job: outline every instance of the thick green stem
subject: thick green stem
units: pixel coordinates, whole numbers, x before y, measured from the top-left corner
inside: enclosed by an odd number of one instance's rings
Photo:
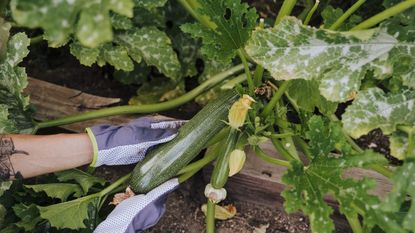
[[[260,147],[256,146],[254,146],[253,149],[256,155],[260,158],[266,162],[282,166],[286,167],[290,167],[290,163],[287,161],[279,159],[277,159],[271,156],[266,154]]]
[[[260,86],[262,83],[262,78],[264,71],[264,67],[258,64],[257,64],[254,74],[254,83],[256,87]],[[265,25],[263,17],[262,19],[261,17],[260,22],[258,27],[260,28],[264,28]]]
[[[37,123],[37,129],[57,126],[79,122],[99,118],[117,115],[127,114],[148,113],[158,112],[163,111],[177,107],[185,103],[190,101],[199,95],[226,79],[226,78],[239,72],[243,69],[243,65],[238,65],[228,70],[214,76],[192,90],[181,96],[173,100],[155,104],[143,105],[119,106],[102,109],[97,110],[78,114],[57,119],[39,123]]]
[[[286,16],[290,15],[293,9],[296,4],[297,1],[295,0],[285,0],[282,5],[280,10],[275,21],[275,25],[279,24],[285,16]]]
[[[271,113],[282,96],[289,86],[290,83],[286,81],[285,82],[284,81],[276,92],[275,92],[273,96],[269,102],[265,107],[262,113],[260,115],[264,117],[267,116]]]
[[[304,3],[305,7],[300,14],[299,14],[297,18],[298,18],[303,21],[304,21],[306,17],[312,8],[314,4],[313,1],[314,0],[304,0]]]
[[[311,161],[312,157],[312,155],[309,149],[309,147],[307,143],[300,137],[298,136],[294,136],[293,139],[295,144],[299,146],[300,147],[302,152],[305,154],[307,158]]]
[[[359,0],[354,4],[340,17],[328,28],[331,30],[337,30],[345,21],[347,19],[364,3],[365,3],[366,0]]]
[[[357,214],[353,214],[355,215],[353,217],[348,215],[346,215],[346,217],[348,221],[350,226],[351,226],[353,233],[363,233],[363,230],[359,220]]]
[[[285,159],[290,160],[297,159],[287,151],[279,140],[275,138],[271,137],[271,141],[275,148]]]
[[[206,233],[215,233],[215,205],[212,201],[208,200],[207,203],[207,208],[206,225]]]
[[[249,64],[246,59],[245,55],[243,54],[242,49],[239,49],[238,52],[238,54],[244,66],[246,76],[248,85],[249,93],[251,96],[253,95],[255,90],[255,86],[252,78],[250,69]]]
[[[104,189],[98,193],[98,196],[101,197],[105,196],[107,194],[116,188],[124,183],[130,178],[131,174],[131,173],[128,174],[122,177]]]
[[[304,25],[308,25],[314,13],[318,7],[320,1],[318,0],[316,0],[315,4],[313,6],[307,15],[306,19],[304,21]]]
[[[272,134],[269,136],[274,139],[286,138],[289,137],[294,136],[294,134],[290,132],[286,133]]]
[[[370,28],[389,18],[402,12],[414,6],[415,6],[415,0],[406,0],[387,9],[383,11],[364,21],[353,28],[351,30],[353,31],[358,30],[362,30]]]

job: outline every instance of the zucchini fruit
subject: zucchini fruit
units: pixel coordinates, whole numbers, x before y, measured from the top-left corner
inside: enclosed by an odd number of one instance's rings
[[[145,159],[134,168],[129,185],[135,193],[146,193],[174,176],[185,166],[199,154],[202,149],[204,149],[206,143],[222,129],[226,126],[224,122],[227,118],[229,109],[234,102],[238,99],[238,94],[233,90],[225,93],[221,96],[207,105],[188,122],[180,128],[177,136],[171,141],[159,146],[147,154]]]

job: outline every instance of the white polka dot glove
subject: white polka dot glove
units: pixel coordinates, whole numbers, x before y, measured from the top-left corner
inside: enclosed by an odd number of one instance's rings
[[[86,129],[93,145],[94,155],[93,160],[90,166],[95,167],[103,165],[123,165],[136,163],[144,158],[146,153],[149,148],[158,144],[167,142],[171,140],[176,136],[178,128],[187,121],[177,120],[158,115],[156,116],[147,116],[136,119],[125,125],[116,126],[110,125],[99,125]]]
[[[94,231],[94,233],[137,233],[147,229],[155,225],[165,212],[165,202],[168,194],[174,190],[179,185],[177,177],[162,184],[146,194],[136,195],[121,202],[107,217]]]

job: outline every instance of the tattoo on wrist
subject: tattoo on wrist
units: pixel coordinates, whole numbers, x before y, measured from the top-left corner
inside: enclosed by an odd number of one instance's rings
[[[13,165],[11,161],[11,157],[16,155],[19,154],[29,155],[26,151],[18,150],[15,148],[13,140],[11,137],[5,137],[7,136],[0,135],[0,181],[4,181],[12,179],[18,179],[23,178],[19,171],[15,171],[13,167]]]

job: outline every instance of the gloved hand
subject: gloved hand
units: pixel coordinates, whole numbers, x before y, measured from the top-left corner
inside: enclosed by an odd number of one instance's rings
[[[187,121],[181,120],[177,120],[159,115],[154,116],[145,116],[132,121],[125,125],[116,126],[108,125],[99,125],[86,129],[87,132],[93,145],[94,155],[93,160],[90,166],[95,167],[103,165],[120,165],[136,163],[144,158],[147,151],[152,146],[170,141],[176,136],[178,128]]]
[[[172,192],[179,185],[177,177],[162,184],[146,194],[136,195],[123,201],[107,216],[106,220],[100,223],[93,233],[138,233],[155,225],[165,212],[165,203],[168,193]]]

